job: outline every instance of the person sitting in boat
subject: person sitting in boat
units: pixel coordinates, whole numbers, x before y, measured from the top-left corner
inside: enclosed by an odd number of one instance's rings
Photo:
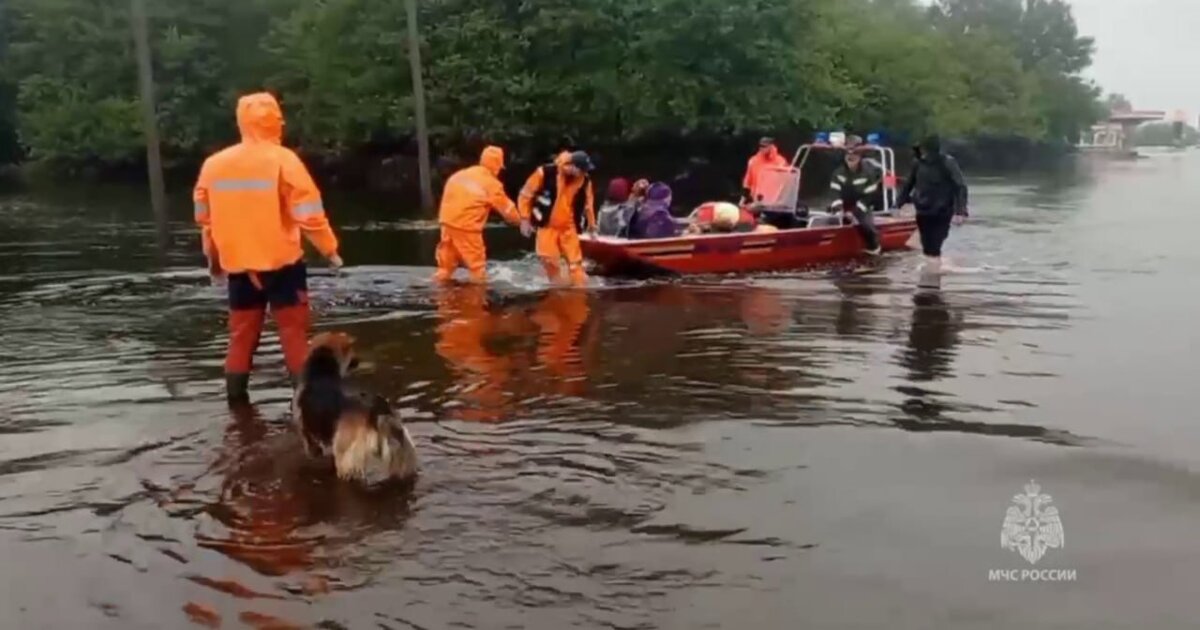
[[[761,193],[760,189],[761,180],[760,176],[767,168],[787,168],[791,164],[778,151],[773,138],[763,137],[759,142],[759,151],[749,159],[743,182],[743,205],[759,200]]]
[[[639,204],[645,201],[650,184],[649,180],[642,178],[644,179],[638,179],[633,185],[629,198]]]
[[[670,208],[672,200],[672,190],[666,183],[657,182],[648,187],[645,201],[638,206],[629,227],[629,239],[640,239],[667,238],[675,236],[677,231],[675,222],[670,212]]]
[[[616,178],[609,182],[605,200],[599,211],[597,220],[599,233],[604,236],[627,237],[628,229],[632,218],[637,208],[637,202],[632,198],[629,181],[624,178]]]
[[[856,228],[862,237],[868,254],[875,255],[880,252],[880,240],[873,221],[873,202],[881,199],[882,173],[864,162],[861,137],[853,136],[847,139],[845,156],[843,162],[834,173],[830,186],[839,195],[830,207],[831,213],[840,212],[854,216]]]
[[[758,231],[758,225],[752,213],[729,202],[711,202],[702,205],[696,209],[684,234],[729,233],[741,233]]]

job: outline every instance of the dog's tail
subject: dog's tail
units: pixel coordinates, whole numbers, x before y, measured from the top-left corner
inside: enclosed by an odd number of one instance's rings
[[[397,474],[415,466],[415,452],[406,431],[401,428],[402,437],[397,443],[390,420],[393,416],[392,408],[382,397],[376,396],[370,407],[351,416],[344,417],[337,427],[333,441],[334,460],[338,476],[343,479],[366,481],[376,473],[386,476],[411,476],[408,474]]]

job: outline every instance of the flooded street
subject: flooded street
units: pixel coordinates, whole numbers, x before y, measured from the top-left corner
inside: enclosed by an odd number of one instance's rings
[[[434,224],[329,199],[349,267],[339,278],[318,267],[311,282],[318,328],[350,331],[370,365],[359,380],[399,403],[422,457],[423,473],[414,490],[360,490],[307,468],[287,425],[289,392],[275,336],[267,335],[252,383],[255,413],[230,414],[223,397],[224,302],[203,271],[188,205],[180,202],[165,270],[158,262],[142,192],[0,196],[0,548],[3,558],[0,626],[7,628],[546,628],[1186,628],[1200,615],[1193,589],[1200,566],[1200,422],[1197,391],[1200,153],[1161,153],[1136,162],[1082,162],[1050,175],[972,180],[972,221],[951,234],[947,254],[962,271],[946,278],[940,291],[915,292],[919,250],[890,254],[877,269],[640,282],[594,279],[588,291],[548,291],[528,242],[506,228],[488,231],[494,282],[487,288],[431,286]],[[1066,542],[1033,564],[1000,545],[1006,510],[1033,479],[1058,509]],[[997,575],[1010,570],[1055,570],[1012,582]]]

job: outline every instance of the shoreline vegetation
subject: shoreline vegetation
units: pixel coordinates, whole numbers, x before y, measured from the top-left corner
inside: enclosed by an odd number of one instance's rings
[[[1068,153],[1076,137],[1104,113],[1099,87],[1081,77],[1092,61],[1093,41],[1079,34],[1068,1],[1057,0],[821,0],[463,0],[420,0],[418,21],[436,185],[450,170],[474,159],[484,143],[501,143],[512,155],[506,179],[520,180],[568,136],[597,156],[602,175],[647,163],[670,162],[674,172],[709,169],[738,176],[759,135],[773,134],[789,152],[820,128],[880,133],[905,156],[904,147],[926,133],[941,133],[967,166],[1010,168]],[[416,200],[416,148],[404,2],[381,0],[156,0],[148,8],[161,146],[172,187],[189,186],[203,156],[237,140],[233,111],[237,95],[266,88],[278,95],[286,111],[288,144],[296,148],[329,185],[397,191]],[[129,2],[125,0],[9,0],[0,12],[0,162],[34,174],[143,179],[145,153]]]

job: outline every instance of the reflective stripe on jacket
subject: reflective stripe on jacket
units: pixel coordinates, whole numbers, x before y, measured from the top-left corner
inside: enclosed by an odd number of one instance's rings
[[[281,145],[283,118],[277,101],[269,94],[261,93],[241,97],[236,114],[243,141],[211,156],[204,162],[193,193],[195,221],[201,228],[204,253],[226,273],[277,270],[302,258],[301,232],[305,235],[322,255],[329,257],[337,253],[338,242],[327,219],[319,190],[300,158],[291,150]]]

